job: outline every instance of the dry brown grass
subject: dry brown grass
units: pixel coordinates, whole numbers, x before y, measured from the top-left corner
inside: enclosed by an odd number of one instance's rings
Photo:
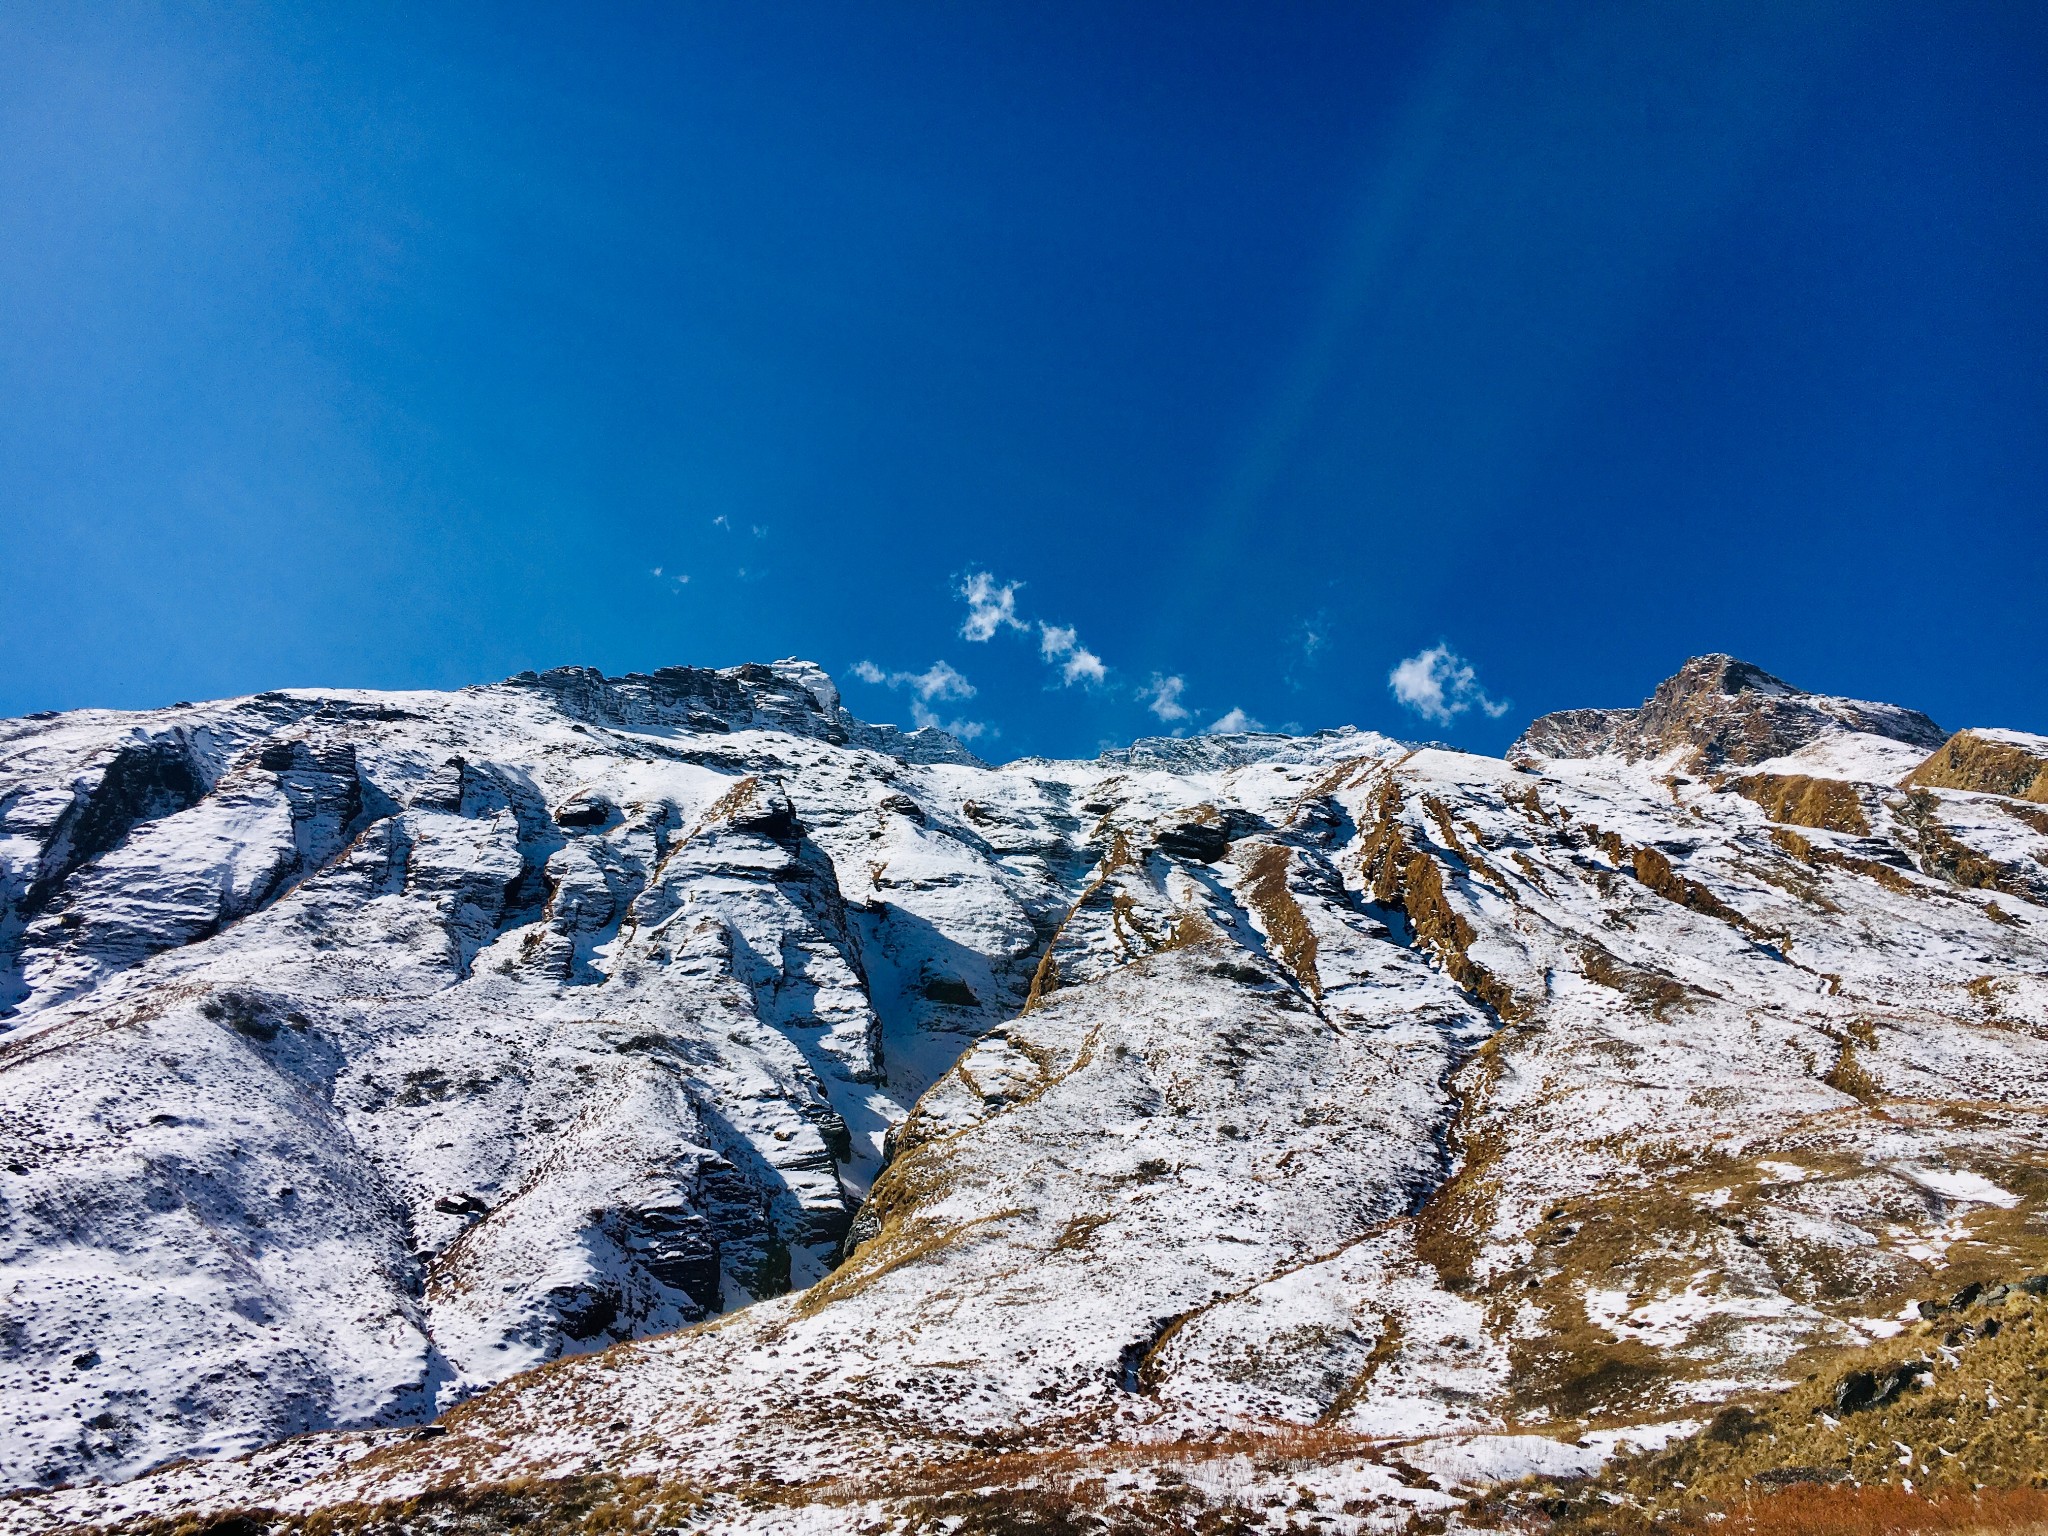
[[[1862,800],[1854,785],[1844,781],[1788,775],[1752,774],[1733,781],[1726,786],[1759,806],[1772,821],[1866,836],[1871,831]]]
[[[1654,1531],[1675,1536],[1979,1536],[2031,1536],[2048,1531],[2048,1493],[2038,1489],[2006,1489],[1932,1495],[1889,1486],[1859,1487],[1799,1484],[1738,1501],[1724,1509],[1688,1511],[1654,1523],[1633,1512],[1620,1512],[1607,1518],[1563,1523],[1562,1529],[1615,1532],[1617,1536]]]
[[[1282,845],[1269,845],[1258,852],[1249,867],[1243,889],[1267,932],[1274,951],[1310,997],[1320,1000],[1323,993],[1316,965],[1318,941],[1287,884],[1291,851]]]
[[[1905,778],[1904,784],[1990,793],[2039,802],[2048,802],[2048,760],[2013,744],[1993,742],[1968,731],[1959,732]]]
[[[1894,893],[1924,898],[1936,894],[1892,867],[1877,861],[1846,854],[1815,843],[1788,828],[1780,826],[1772,829],[1773,840],[1786,852],[1810,866],[1837,868],[1872,879],[1883,888]]]
[[[1838,1351],[1799,1386],[1772,1397],[1728,1406],[1701,1432],[1656,1453],[1625,1459],[1579,1490],[1558,1490],[1571,1525],[1614,1529],[1617,1509],[1664,1521],[1722,1515],[1751,1503],[1797,1512],[1798,1484],[1815,1484],[1844,1499],[1860,1488],[1889,1488],[1900,1494],[1962,1499],[1987,1489],[2048,1489],[2048,1306],[2021,1289],[2001,1295],[1994,1289],[1990,1298],[1939,1307],[1930,1321],[1861,1351]]]

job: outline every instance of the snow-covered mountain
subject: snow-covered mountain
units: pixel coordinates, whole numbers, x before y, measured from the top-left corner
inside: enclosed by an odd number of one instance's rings
[[[1455,1488],[1527,1470],[1582,1471],[1898,1333],[1936,1292],[2048,1271],[2048,739],[1987,729],[1949,738],[1916,711],[1807,694],[1742,662],[1693,660],[1639,710],[1574,711],[1536,721],[1504,762],[1352,731],[1146,741],[1091,762],[982,763],[944,734],[863,725],[807,662],[614,678],[571,668],[450,694],[289,691],[139,714],[80,712],[0,725],[0,1474],[33,1493],[0,1507],[15,1529],[238,1504],[304,1514],[483,1485],[624,1492],[686,1529],[855,1529],[1058,1495],[1146,1529],[1201,1509],[1321,1508],[1328,1528],[1452,1504]]]

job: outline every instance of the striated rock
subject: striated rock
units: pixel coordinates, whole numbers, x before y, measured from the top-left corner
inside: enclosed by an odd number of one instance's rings
[[[1725,766],[1748,766],[1792,753],[1829,734],[1850,731],[1931,747],[1941,743],[1943,732],[1924,714],[1897,706],[1806,693],[1752,665],[1726,655],[1716,654],[1691,659],[1638,709],[1578,709],[1546,715],[1533,722],[1510,749],[1509,760],[1535,762],[1547,758],[1580,758],[1611,753],[1631,762],[1677,754],[1681,766],[1696,771]]]

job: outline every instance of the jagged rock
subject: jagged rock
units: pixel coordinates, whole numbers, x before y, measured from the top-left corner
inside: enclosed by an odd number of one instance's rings
[[[1677,754],[1682,766],[1695,771],[1724,766],[1747,766],[1788,755],[1832,732],[1851,732],[1880,736],[1931,749],[1941,744],[1944,733],[1924,714],[1897,706],[1810,694],[1731,656],[1716,654],[1691,659],[1638,709],[1576,709],[1545,715],[1532,723],[1508,752],[1511,761],[1534,763],[1546,758],[1583,758],[1611,752],[1631,762]]]
[[[1834,1395],[1834,1405],[1837,1412],[1844,1415],[1863,1412],[1882,1407],[1896,1399],[1930,1368],[1930,1362],[1920,1359],[1911,1359],[1882,1370],[1867,1370],[1851,1372],[1838,1383]]]

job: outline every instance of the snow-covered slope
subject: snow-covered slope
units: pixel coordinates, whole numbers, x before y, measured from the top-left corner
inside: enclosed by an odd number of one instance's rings
[[[2048,826],[2038,805],[1917,773],[1943,734],[1913,711],[1810,696],[1728,658],[1702,658],[1639,710],[1546,717],[1503,763],[1356,732],[1145,742],[1093,762],[983,765],[942,735],[861,725],[807,663],[615,679],[569,670],[450,695],[276,694],[219,705],[13,723],[1,745],[9,1032],[0,1036],[1,1456],[14,1484],[81,1483],[7,1507],[17,1526],[244,1502],[302,1511],[516,1478],[626,1480],[703,1529],[856,1529],[881,1514],[943,1518],[964,1477],[1013,1491],[1086,1475],[1094,1507],[1133,1515],[1321,1487],[1333,1529],[1516,1469],[1590,1467],[1620,1439],[1653,1440],[1900,1325],[1901,1310],[1956,1280],[2048,1269]],[[105,1487],[168,1457],[257,1447],[306,1429],[344,1429]]]

